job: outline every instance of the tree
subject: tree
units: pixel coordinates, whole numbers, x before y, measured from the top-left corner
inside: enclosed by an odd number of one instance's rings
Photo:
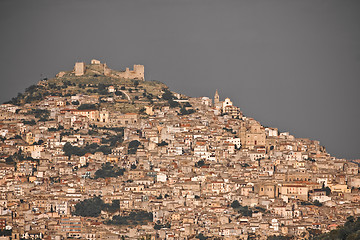
[[[73,145],[72,147],[71,143],[67,142],[63,147],[63,151],[64,151],[66,156],[70,157],[73,153]]]
[[[324,205],[317,200],[316,200],[312,203],[314,203],[314,205],[320,207]]]
[[[105,205],[103,201],[99,196],[89,199],[85,199],[85,200],[80,202],[75,205],[75,210],[73,213],[74,215],[86,217],[98,217],[100,214]]]
[[[138,148],[141,143],[139,141],[135,140],[134,140],[130,142],[128,146],[128,154],[136,154]]]
[[[1,229],[0,232],[0,236],[10,236],[10,240],[11,238],[12,232],[12,228],[11,230]]]
[[[122,216],[118,215],[113,216],[112,220],[109,220],[105,222],[106,224],[119,225],[144,225],[148,223],[153,221],[153,215],[151,212],[141,211],[143,210],[139,211],[133,211],[129,213],[130,214],[126,216]]]
[[[146,96],[150,102],[151,100],[152,102],[153,97],[154,96],[150,93],[149,92]]]
[[[123,95],[122,91],[116,91],[115,94],[117,96],[122,96]]]
[[[204,160],[199,160],[199,161],[195,163],[195,167],[198,167],[199,168],[205,165],[205,164]]]
[[[319,235],[319,236],[314,237],[315,240],[326,240],[328,239],[333,240],[342,239],[347,240],[351,240],[360,239],[360,217],[359,217],[355,220],[354,216],[349,216],[344,226],[340,227],[337,229],[331,231],[331,232]]]
[[[94,104],[81,104],[78,108],[78,110],[97,110],[98,107]]]
[[[186,108],[185,107],[181,107],[180,110],[180,114],[178,115],[187,115],[191,114],[195,112],[193,109],[186,110]]]
[[[171,224],[168,222],[165,224],[161,224],[161,222],[159,220],[155,223],[154,228],[155,230],[159,230],[163,228],[171,228]]]
[[[172,91],[170,91],[167,89],[165,89],[163,95],[162,94],[162,99],[167,100],[171,100],[175,98],[171,92]]]
[[[36,116],[34,117],[39,119],[39,121],[47,121],[49,119],[50,115],[50,111],[45,109],[33,109],[28,113],[30,114],[34,114],[32,115]]]
[[[5,159],[6,164],[14,164],[15,162],[12,156],[10,156]]]
[[[120,200],[112,200],[112,204],[106,204],[105,207],[106,205],[106,210],[110,212],[115,212],[120,210]]]
[[[159,146],[166,146],[169,144],[167,142],[163,141],[157,144]]]
[[[104,203],[102,199],[98,196],[97,196],[90,199],[86,199],[80,202],[75,205],[75,210],[72,214],[85,217],[96,217],[100,215],[101,211],[115,212],[119,210],[120,208],[120,201],[118,200],[113,200],[111,204],[108,204]]]
[[[241,167],[245,168],[251,166],[247,163],[243,163],[242,162]]]
[[[243,206],[236,200],[232,202],[231,205],[232,208],[242,214],[242,216],[252,216],[252,210],[247,206]]]
[[[107,138],[105,138],[101,139],[101,143],[106,144],[110,144],[111,148],[112,147],[116,146],[117,143],[122,143],[123,141],[123,130],[122,128],[120,134],[114,135],[112,135]]]
[[[203,233],[199,233],[196,237],[197,238],[200,240],[205,240],[209,238],[205,236],[204,237]]]
[[[125,170],[124,168],[120,168],[115,165],[116,166],[110,165],[112,164],[108,162],[104,164],[103,164],[101,169],[97,170],[95,173],[95,179],[102,178],[116,177],[121,176],[124,174]]]
[[[145,114],[146,110],[143,106],[140,110],[139,108],[139,114]]]
[[[322,188],[326,191],[326,196],[330,196],[331,192],[331,189],[328,187],[324,187],[326,188]]]
[[[170,108],[174,108],[179,107],[179,103],[171,99],[169,100],[168,101],[168,102],[170,106]]]
[[[137,80],[135,80],[134,82],[134,86],[136,89],[139,84],[139,81]]]
[[[98,144],[94,143],[81,148],[76,146],[72,146],[71,143],[68,142],[64,145],[63,150],[64,151],[66,156],[70,157],[72,155],[82,156],[86,154],[86,153],[90,153],[92,154],[96,152],[102,152],[106,155],[111,153],[111,149],[107,146],[103,145],[99,146]]]
[[[33,119],[29,120],[30,121],[26,120],[23,120],[23,123],[26,125],[32,125],[30,126],[36,125],[36,121]]]
[[[108,93],[108,85],[107,85],[100,83],[99,85],[98,83],[98,88],[97,92],[101,95],[107,95]]]
[[[235,209],[239,208],[241,206],[239,202],[237,201],[239,200],[235,200],[231,203],[231,207]]]
[[[134,140],[130,142],[128,146],[128,148],[137,148],[140,144],[141,143],[137,140]]]

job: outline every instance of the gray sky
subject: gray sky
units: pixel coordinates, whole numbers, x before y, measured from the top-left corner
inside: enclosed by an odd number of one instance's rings
[[[113,69],[122,69],[135,63],[144,64],[147,79],[162,81],[175,91],[192,96],[213,96],[217,87],[221,98],[230,97],[236,106],[240,107],[246,116],[253,117],[264,125],[276,127],[283,131],[289,131],[297,137],[306,137],[319,140],[333,156],[344,158],[360,158],[359,136],[360,98],[359,94],[360,60],[360,0],[267,0],[258,1],[226,0],[109,0],[105,1],[93,0],[34,0],[30,1],[0,0],[0,20],[1,102],[8,100],[42,77],[52,77],[59,71],[72,69],[75,61],[89,61],[94,58],[104,61]]]

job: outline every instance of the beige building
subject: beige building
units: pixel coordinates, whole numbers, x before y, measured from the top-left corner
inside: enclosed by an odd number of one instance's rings
[[[81,116],[86,117],[90,120],[93,121],[97,121],[99,118],[99,111],[97,110],[85,110],[69,109],[65,109],[60,111],[62,112],[60,113],[65,114],[67,112],[69,112],[76,116]]]
[[[273,198],[277,197],[278,193],[278,191],[277,184],[273,183],[268,183],[260,182],[254,186],[254,192],[258,194],[260,196],[266,196],[273,199]]]
[[[109,112],[104,109],[103,110],[99,112],[99,122],[104,123],[108,123],[109,121]]]
[[[307,201],[308,199],[308,194],[309,190],[307,186],[302,184],[283,184],[283,185],[279,187],[279,194],[282,196],[286,196],[289,198],[293,198],[302,200]]]
[[[347,175],[357,175],[359,172],[358,168],[359,168],[357,164],[356,163],[348,162],[344,164],[344,171],[345,171]]]
[[[118,126],[126,126],[130,124],[137,124],[138,122],[138,114],[134,113],[125,113],[127,114],[122,114],[120,115],[116,114],[116,115],[111,117],[110,121],[111,125]]]
[[[239,131],[239,136],[241,140],[242,146],[251,149],[258,146],[265,146],[266,134],[264,128],[258,123],[256,122],[247,127],[244,122]]]
[[[351,191],[346,184],[333,184],[335,185],[329,184],[329,186],[332,192],[343,193],[350,193]]]
[[[145,112],[146,114],[151,116],[154,115],[153,107],[151,106],[145,106]]]
[[[34,136],[32,132],[28,132],[26,135],[26,140],[25,141],[29,144],[31,145],[32,144],[36,141],[35,140]]]

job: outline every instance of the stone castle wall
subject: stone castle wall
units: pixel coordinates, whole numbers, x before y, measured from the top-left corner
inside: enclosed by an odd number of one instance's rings
[[[84,75],[85,71],[85,69],[86,67],[84,62],[76,62],[75,65],[74,69],[75,75],[76,76],[80,76]]]
[[[144,66],[142,65],[134,65],[133,70],[131,70],[128,68],[123,72],[117,72],[115,75],[122,78],[133,79],[144,80]]]
[[[107,67],[106,63],[102,63],[98,60],[95,59],[91,60],[91,65],[100,65],[103,70],[103,74],[106,76],[112,76],[122,78],[130,79],[145,80],[144,75],[144,65],[135,65],[133,66],[133,70],[128,69],[127,67],[125,71],[113,71]],[[85,74],[86,66],[84,62],[76,62],[74,68],[75,77],[76,76],[82,76]]]

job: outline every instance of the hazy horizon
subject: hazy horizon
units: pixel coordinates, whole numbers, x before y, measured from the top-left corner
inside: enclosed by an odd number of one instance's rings
[[[172,90],[193,97],[207,96],[212,98],[217,88],[222,100],[227,96],[241,109],[246,116],[254,118],[264,125],[278,128],[282,131],[289,131],[292,135],[320,141],[330,154],[339,158],[360,159],[359,139],[360,127],[357,120],[360,116],[359,102],[360,74],[360,2],[353,0],[284,0],[260,1],[168,0],[97,1],[93,0],[55,1],[38,0],[30,1],[4,0],[0,2],[1,56],[1,103],[9,100],[27,87],[46,77],[51,78],[60,71],[71,70],[76,61],[90,62],[93,58],[106,62],[111,69],[123,69],[137,63],[145,65],[146,79],[164,82]]]

